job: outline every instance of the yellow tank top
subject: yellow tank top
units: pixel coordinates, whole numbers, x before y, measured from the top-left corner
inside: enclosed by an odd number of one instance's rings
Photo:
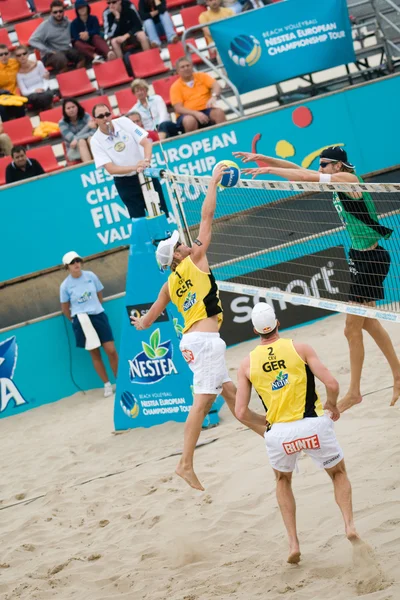
[[[214,277],[211,271],[207,273],[200,270],[193,262],[189,255],[179,264],[175,271],[171,273],[168,279],[169,292],[171,300],[177,307],[184,319],[184,333],[188,331],[195,322],[199,321],[211,316],[218,315],[218,325],[221,326],[223,317],[222,312],[222,305],[219,296],[218,288]]]
[[[315,388],[314,376],[309,367],[296,352],[291,339],[281,338],[268,345],[258,345],[250,354],[250,381],[257,392],[267,412],[266,419],[271,424],[278,422],[290,422],[309,417],[323,416],[323,410],[321,402]]]

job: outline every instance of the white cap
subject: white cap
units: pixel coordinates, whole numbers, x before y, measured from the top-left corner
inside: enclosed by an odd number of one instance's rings
[[[179,233],[176,229],[169,238],[160,242],[157,248],[156,253],[156,258],[159,265],[164,268],[171,266],[173,258],[174,249],[176,245],[179,241]]]
[[[77,258],[82,258],[77,252],[73,251],[69,251],[63,256],[62,261],[64,265],[68,265],[71,264],[72,261]]]
[[[251,317],[254,329],[261,334],[267,334],[274,330],[278,323],[276,317],[275,313],[272,307],[268,304],[264,302],[259,302],[253,308]]]

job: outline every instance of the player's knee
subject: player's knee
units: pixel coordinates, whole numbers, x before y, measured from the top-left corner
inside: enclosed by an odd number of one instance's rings
[[[274,470],[276,481],[277,483],[281,482],[291,484],[292,476],[292,472],[285,472]]]
[[[345,474],[346,470],[344,460],[343,458],[338,464],[331,468],[327,469],[326,470],[327,473],[333,481],[339,476]]]
[[[362,335],[362,332],[363,324],[362,320],[358,321],[352,320],[350,321],[346,321],[345,329],[344,330],[344,334],[347,339],[351,339],[358,336]]]

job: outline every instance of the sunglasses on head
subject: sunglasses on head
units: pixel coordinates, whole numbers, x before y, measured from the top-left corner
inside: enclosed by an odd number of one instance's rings
[[[79,263],[83,262],[82,261],[82,259],[80,258],[76,258],[72,260],[71,263],[68,263],[71,265]]]
[[[7,51],[0,53],[0,57],[9,55],[10,53]]]
[[[111,112],[107,111],[108,112],[98,114],[98,115],[94,117],[97,119],[104,119],[105,117],[109,117],[111,116]]]
[[[339,161],[321,161],[320,163],[320,167],[323,168],[324,168],[331,164],[338,162]]]

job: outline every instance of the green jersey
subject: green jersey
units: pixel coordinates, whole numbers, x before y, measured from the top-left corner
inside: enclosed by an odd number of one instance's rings
[[[376,208],[373,200],[371,196],[368,192],[362,192],[362,198],[357,199],[352,198],[345,193],[335,191],[333,194],[333,203],[343,224],[351,239],[352,247],[357,250],[365,250],[377,244],[381,238],[388,239],[392,235],[393,230],[380,225],[378,219]],[[362,179],[358,177],[359,182],[363,183]]]

